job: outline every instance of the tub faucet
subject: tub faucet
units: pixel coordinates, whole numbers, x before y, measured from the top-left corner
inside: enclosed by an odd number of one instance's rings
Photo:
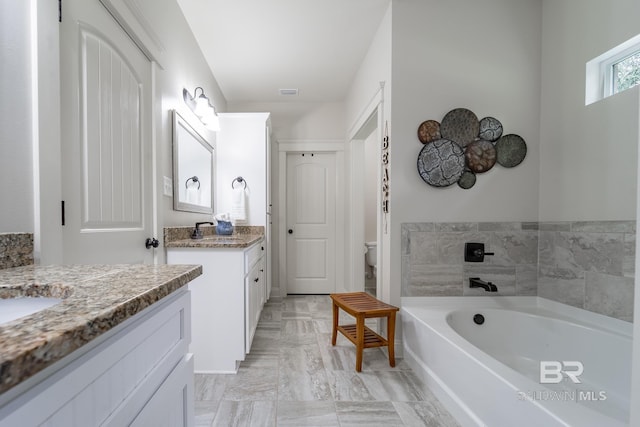
[[[191,235],[192,240],[193,239],[202,239],[203,237],[202,231],[200,230],[199,226],[203,224],[206,224],[213,225],[213,222],[196,222],[195,227]]]
[[[489,292],[497,292],[497,286],[491,282],[487,282],[483,281],[478,277],[472,277],[470,278],[469,279],[469,284],[470,288],[482,288],[486,291]]]

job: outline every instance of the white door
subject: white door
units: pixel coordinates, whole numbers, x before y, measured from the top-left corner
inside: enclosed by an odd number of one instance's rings
[[[145,239],[152,236],[152,217],[151,82],[151,64],[98,0],[64,0],[60,38],[62,170],[62,191],[64,204],[64,263],[152,263],[153,251],[145,248]]]
[[[287,155],[287,176],[286,180],[287,190],[287,294],[323,294],[335,292],[336,284],[336,159],[335,153],[298,153]]]

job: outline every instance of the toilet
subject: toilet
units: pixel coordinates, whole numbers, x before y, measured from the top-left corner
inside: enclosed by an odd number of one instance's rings
[[[366,263],[370,266],[372,271],[373,277],[376,277],[377,271],[376,267],[377,255],[377,242],[374,241],[365,243],[366,249]]]

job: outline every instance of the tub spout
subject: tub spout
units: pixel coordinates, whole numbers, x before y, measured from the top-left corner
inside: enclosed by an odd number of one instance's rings
[[[473,278],[469,278],[469,284],[470,288],[483,288],[485,291],[490,292],[497,292],[497,286],[491,282],[487,282],[483,281],[478,277],[471,277]]]

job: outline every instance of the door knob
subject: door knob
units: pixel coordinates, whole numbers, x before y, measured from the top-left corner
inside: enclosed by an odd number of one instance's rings
[[[288,232],[289,234],[293,234],[293,229],[289,229]]]
[[[147,238],[145,242],[145,247],[148,249],[152,248],[150,247],[157,248],[159,245],[159,241],[155,238]]]

